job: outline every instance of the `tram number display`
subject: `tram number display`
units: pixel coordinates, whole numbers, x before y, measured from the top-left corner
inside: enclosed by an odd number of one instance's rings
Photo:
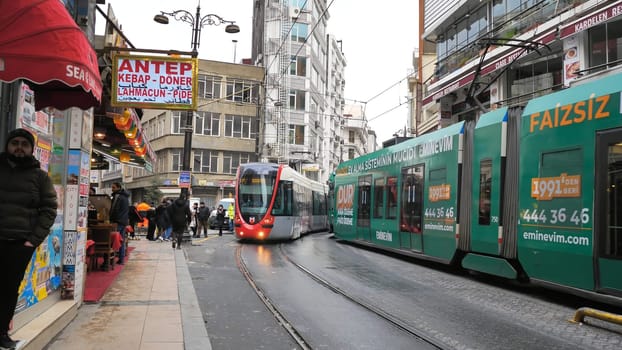
[[[538,200],[551,200],[554,198],[558,198],[579,197],[581,194],[581,175],[568,175],[563,172],[560,176],[554,177],[532,178],[531,183],[531,197],[535,198]]]
[[[426,208],[424,214],[425,218],[430,219],[453,219],[455,215],[455,212],[454,207],[444,208],[445,207],[440,207],[438,208]]]
[[[543,209],[532,209],[534,210],[527,209],[522,211],[521,217],[526,223],[549,224],[559,224],[570,223],[577,225],[586,224],[590,222],[590,212],[589,208],[583,208],[579,210],[567,210],[567,208],[560,208],[556,209],[551,209],[547,210]]]

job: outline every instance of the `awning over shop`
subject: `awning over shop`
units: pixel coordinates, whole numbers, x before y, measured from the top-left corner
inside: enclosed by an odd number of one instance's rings
[[[156,155],[148,139],[143,130],[139,114],[140,110],[136,110],[131,108],[127,109],[109,106],[103,107],[95,110],[95,115],[93,133],[93,150],[105,158],[119,162],[126,165],[139,167],[143,167],[148,171],[153,171],[153,165],[156,160]],[[128,120],[117,126],[119,120],[115,121],[115,116],[118,117],[124,114]]]
[[[50,106],[62,110],[72,107],[86,109],[100,105],[102,86],[96,54],[86,37],[59,0],[8,0],[0,2],[0,80],[7,82],[24,79],[34,83],[29,85],[35,92],[35,106],[37,110]]]

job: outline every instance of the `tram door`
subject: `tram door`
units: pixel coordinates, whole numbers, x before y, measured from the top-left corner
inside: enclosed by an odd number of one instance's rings
[[[357,238],[366,241],[371,241],[370,226],[371,198],[371,186],[372,176],[369,175],[358,177],[358,197],[357,220]]]
[[[595,266],[596,286],[598,290],[607,291],[622,297],[622,245],[622,129],[616,129],[597,133],[595,184],[594,216],[593,220],[594,224]]]
[[[422,227],[423,194],[424,176],[424,164],[409,167],[403,168],[401,173],[402,177],[402,185],[399,227],[400,225],[400,237],[401,247],[423,252]]]

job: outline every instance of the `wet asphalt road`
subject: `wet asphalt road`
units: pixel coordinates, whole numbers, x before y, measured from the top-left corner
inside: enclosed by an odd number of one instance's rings
[[[402,331],[379,317],[315,282],[287,260],[296,262],[347,293],[392,315],[412,328],[423,332],[436,343],[447,349],[622,349],[622,327],[590,320],[590,325],[578,325],[567,322],[575,313],[574,308],[552,302],[540,294],[450,272],[433,264],[420,264],[337,242],[325,234],[314,234],[286,244],[242,244],[241,257],[258,285],[271,301],[314,349],[430,349],[434,347]],[[235,253],[239,244],[231,235],[209,238],[198,246],[186,247],[189,267],[213,349],[294,349],[298,347],[255,294],[236,266]]]

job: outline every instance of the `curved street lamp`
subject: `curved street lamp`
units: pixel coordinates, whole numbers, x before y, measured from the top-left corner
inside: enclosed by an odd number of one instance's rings
[[[227,24],[225,27],[225,32],[234,34],[240,32],[239,26],[233,21],[226,20],[215,14],[208,14],[202,17],[200,11],[200,4],[196,10],[196,14],[194,15],[188,11],[184,10],[178,10],[171,12],[160,11],[160,14],[154,15],[154,21],[155,21],[161,24],[169,24],[169,16],[173,17],[175,20],[189,23],[193,29],[191,46],[193,53],[197,52],[200,42],[201,29],[206,25],[216,25]]]
[[[200,2],[197,7],[195,15],[185,10],[178,10],[171,12],[160,11],[160,14],[154,15],[154,21],[158,23],[165,24],[169,24],[169,16],[174,18],[175,20],[185,22],[191,25],[192,29],[192,40],[191,44],[193,57],[197,57],[199,44],[200,40],[201,30],[205,25],[216,25],[227,24],[225,27],[225,32],[234,34],[240,32],[239,26],[233,21],[226,20],[215,14],[208,14],[202,17],[200,11]],[[192,144],[193,120],[194,111],[189,110],[186,115],[186,120],[184,129],[184,141],[182,170],[186,171],[190,171],[190,156]],[[188,188],[184,186],[181,190],[187,200],[188,198]]]

